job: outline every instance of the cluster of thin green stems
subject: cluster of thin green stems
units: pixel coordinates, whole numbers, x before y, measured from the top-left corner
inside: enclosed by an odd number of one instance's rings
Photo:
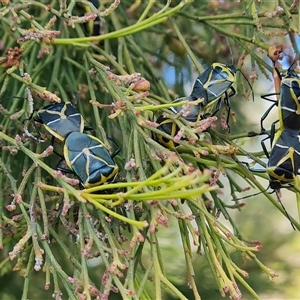
[[[193,266],[194,255],[191,244],[198,246],[198,252],[203,252],[221,295],[229,294],[232,299],[240,299],[241,295],[238,284],[242,284],[254,298],[260,298],[244,279],[249,275],[230,258],[232,249],[245,253],[272,279],[278,275],[257,259],[254,253],[262,247],[246,244],[230,215],[230,209],[238,209],[242,206],[237,201],[229,205],[218,196],[218,190],[225,185],[207,170],[215,170],[215,174],[227,173],[231,195],[244,190],[235,178],[243,178],[247,184],[258,189],[284,214],[282,209],[273,196],[269,194],[247,167],[239,162],[239,157],[247,156],[263,166],[264,153],[249,153],[237,144],[239,140],[247,137],[247,133],[234,136],[221,134],[212,130],[207,135],[210,140],[198,140],[194,145],[183,139],[176,151],[165,149],[154,140],[153,135],[159,131],[149,123],[161,112],[168,114],[172,98],[165,84],[161,81],[154,80],[158,73],[149,61],[149,56],[142,51],[137,40],[129,35],[140,34],[141,40],[147,36],[146,31],[168,22],[172,27],[174,37],[180,41],[198,73],[204,70],[174,19],[186,18],[233,39],[243,50],[241,57],[251,53],[252,63],[258,66],[265,75],[270,67],[252,49],[257,46],[266,51],[269,46],[264,39],[270,35],[269,28],[276,29],[279,36],[299,29],[292,17],[295,11],[288,8],[284,1],[279,1],[284,11],[282,26],[265,21],[264,14],[257,14],[256,1],[246,1],[243,5],[248,14],[236,13],[202,17],[192,13],[190,1],[183,1],[171,8],[170,1],[163,5],[150,0],[133,24],[125,26],[118,17],[118,4],[115,0],[116,5],[108,14],[114,30],[98,36],[85,36],[81,27],[75,27],[76,37],[68,37],[66,29],[60,26],[63,35],[50,40],[25,42],[20,46],[23,52],[20,64],[8,67],[3,65],[0,76],[1,96],[25,96],[25,88],[47,99],[68,101],[71,93],[84,83],[87,87],[88,96],[93,102],[79,103],[80,112],[89,111],[87,120],[95,126],[95,134],[109,145],[106,139],[106,133],[117,137],[117,141],[121,146],[121,156],[115,160],[120,167],[124,180],[89,189],[81,190],[66,177],[59,174],[47,164],[46,156],[55,154],[29,139],[21,136],[23,128],[22,120],[28,116],[28,102],[11,99],[3,102],[8,112],[2,111],[0,139],[2,147],[0,162],[0,182],[3,192],[0,196],[0,245],[9,255],[1,262],[0,267],[6,266],[9,259],[18,261],[13,270],[19,270],[24,277],[22,300],[26,299],[33,284],[32,273],[45,271],[45,290],[52,286],[52,294],[59,300],[62,290],[70,299],[99,297],[108,298],[111,291],[119,292],[124,299],[162,299],[167,290],[182,300],[187,298],[168,278],[167,265],[163,262],[160,241],[156,233],[161,226],[168,226],[169,219],[175,218],[178,222],[178,230],[185,258],[187,282],[197,300],[201,298],[197,286],[197,272]],[[118,84],[109,77],[137,73],[141,73],[152,85],[148,95],[135,92],[133,88]],[[7,27],[12,20],[8,17],[11,12],[18,16],[15,26],[22,28],[23,22],[43,32],[45,24],[38,18],[34,19],[26,10],[21,8],[15,12],[2,7],[3,24]],[[35,1],[30,1],[30,7],[43,14],[47,11],[49,19],[54,15],[67,23],[67,11],[74,7],[74,0],[68,8],[63,0],[59,8],[49,7]],[[92,257],[101,257],[104,271],[101,282],[94,282],[91,278],[87,260]],[[54,246],[58,248],[73,266],[72,272],[67,273],[53,251]],[[197,137],[190,125],[183,119],[173,119],[188,137]],[[235,33],[225,26],[242,25],[252,28],[244,30],[249,34]],[[14,154],[23,153],[24,163],[15,171]],[[229,229],[216,218],[220,211],[226,216],[233,231]],[[68,248],[70,244],[65,237],[69,233],[77,243],[72,256]],[[3,33],[3,39],[8,47],[17,46],[9,34]],[[49,47],[49,54],[38,60],[37,55],[42,47]],[[112,115],[109,110],[113,102],[122,104]],[[125,170],[124,166],[133,157],[136,166]],[[155,288],[153,294],[146,288],[151,277]],[[17,233],[15,237],[6,232],[4,227],[10,227]],[[211,210],[204,200],[213,200],[215,207]],[[107,108],[100,109],[92,103],[105,103]],[[300,224],[290,216],[291,221],[299,231]],[[115,57],[110,54],[114,45],[118,47]],[[143,248],[147,242],[150,247],[150,254]],[[255,174],[264,179],[268,179],[265,173]],[[104,41],[104,47],[92,43]],[[167,133],[161,133],[165,138],[172,138]],[[298,202],[299,189],[295,187]],[[102,18],[101,12],[92,10]],[[289,35],[295,47],[293,35]],[[8,207],[16,213],[8,213]],[[61,212],[55,215],[58,206]],[[52,184],[46,182],[50,176]],[[185,213],[187,205],[190,213]],[[119,43],[109,43],[115,40]]]

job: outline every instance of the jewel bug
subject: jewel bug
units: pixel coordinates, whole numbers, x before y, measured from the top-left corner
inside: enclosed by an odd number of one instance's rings
[[[273,143],[271,152],[269,156],[265,153],[269,159],[266,170],[269,176],[269,187],[274,190],[279,201],[287,217],[290,221],[293,228],[295,231],[295,228],[286,210],[281,201],[280,190],[282,188],[292,188],[296,181],[296,177],[299,173],[298,172],[300,165],[300,141],[299,130],[281,129],[276,133]]]
[[[211,66],[198,76],[195,82],[190,96],[193,101],[202,98],[204,99],[202,103],[204,106],[213,100],[217,99],[230,90],[232,97],[236,93],[234,88],[232,86],[235,81],[236,70],[234,66],[229,66],[224,64],[218,63],[213,63]]]
[[[261,133],[264,133],[266,131],[263,125],[264,121],[272,109],[276,106],[278,106],[278,112],[279,116],[280,128],[295,130],[300,130],[300,99],[299,101],[300,93],[300,78],[297,74],[293,69],[289,68],[287,72],[286,76],[281,79],[280,93],[279,101],[268,98],[274,95],[278,95],[278,93],[273,93],[260,96],[265,100],[273,102],[273,103],[264,114],[261,118]],[[280,75],[279,71],[277,70],[278,74]]]
[[[297,176],[300,165],[300,140],[299,131],[291,130],[286,130],[284,129],[277,132],[274,139],[266,170],[270,178],[269,183],[270,188],[276,191],[283,187],[287,186],[292,187],[291,183],[295,182],[295,177]]]
[[[193,123],[209,116],[214,116],[220,109],[223,100],[224,98],[224,103],[227,108],[227,116],[226,123],[228,127],[228,131],[230,132],[229,120],[231,107],[229,98],[236,94],[233,84],[235,83],[236,77],[236,72],[241,70],[238,70],[232,65],[227,65],[220,63],[214,63],[196,78],[191,94],[187,98],[188,101],[194,101],[199,99],[203,100],[198,105],[194,105],[189,111],[189,115],[184,118]],[[178,113],[182,110],[182,107],[175,108]],[[252,87],[249,85],[253,95]],[[241,72],[248,82],[248,81],[244,74]]]
[[[84,124],[84,119],[82,116],[70,102],[62,102],[45,106],[36,112],[36,114],[33,118],[34,112],[31,117],[24,121],[32,120],[36,122],[44,125],[45,129],[49,132],[55,137],[62,141],[72,132],[82,132],[85,130],[92,130],[92,127],[86,126]],[[41,141],[33,136],[29,132],[25,130],[26,134],[35,139]]]
[[[296,177],[299,173],[298,172],[300,165],[300,138],[298,130],[283,129],[279,129],[275,135],[270,154],[268,152],[264,144],[265,138],[262,142],[263,149],[268,159],[267,167],[265,169],[269,177],[269,185],[266,190],[261,192],[239,198],[231,199],[234,201],[241,200],[252,197],[267,191],[270,188],[275,192],[278,200],[286,216],[289,220],[295,231],[295,227],[281,200],[280,188],[293,188],[296,182]],[[250,171],[257,172],[262,172],[251,168],[250,168],[248,163],[245,163],[248,167]],[[276,129],[274,125],[272,129]]]
[[[199,121],[201,118],[201,114],[203,114],[203,110],[209,106],[213,107],[213,106],[217,100],[216,108],[214,112],[210,115],[215,115],[219,111],[221,103],[221,96],[225,94],[225,103],[229,110],[230,107],[229,102],[229,97],[235,96],[236,92],[232,86],[235,80],[236,69],[232,66],[228,66],[224,64],[218,63],[214,63],[197,77],[195,82],[191,93],[188,97],[188,101],[194,101],[198,99],[203,99],[203,101],[197,105],[193,106],[190,111],[189,114],[185,119],[191,122]],[[175,108],[177,112],[181,112],[182,107]]]
[[[156,122],[157,123],[160,125],[156,128],[159,130],[166,133],[171,136],[173,137],[178,133],[179,129],[179,128],[175,122],[172,119],[163,117],[164,116],[159,116],[159,117]],[[174,142],[174,141],[167,138],[159,134],[155,133],[155,138],[160,144],[169,149],[175,149],[179,144]]]
[[[281,87],[280,92],[280,99],[278,104],[279,118],[280,126],[286,129],[296,130],[300,131],[300,98],[299,100],[300,94],[300,77],[296,74],[294,70],[289,70],[287,76],[282,79]]]
[[[64,157],[68,166],[75,174],[79,178],[81,183],[84,188],[88,188],[103,184],[110,181],[113,181],[119,170],[113,159],[119,152],[119,148],[111,155],[108,150],[103,143],[103,142],[94,136],[79,132],[72,132],[65,138],[64,149]]]

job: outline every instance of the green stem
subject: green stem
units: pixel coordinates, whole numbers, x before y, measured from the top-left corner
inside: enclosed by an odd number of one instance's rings
[[[71,45],[75,43],[86,43],[105,40],[117,38],[133,34],[134,33],[142,31],[146,29],[154,26],[167,20],[171,16],[181,10],[185,6],[185,2],[181,1],[178,5],[171,9],[166,12],[161,13],[159,12],[145,20],[118,30],[105,34],[97,36],[86,37],[78,38],[59,39],[57,38],[52,42],[56,45]]]

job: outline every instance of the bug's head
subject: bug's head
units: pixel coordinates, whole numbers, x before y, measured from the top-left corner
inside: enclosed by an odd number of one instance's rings
[[[289,77],[293,78],[300,79],[299,75],[295,72],[295,69],[288,68],[290,69],[287,70],[286,77]]]
[[[272,178],[271,180],[270,178],[269,185],[270,189],[274,190],[275,191],[276,191],[283,187],[281,182],[279,180]]]
[[[230,71],[231,73],[235,74],[237,71],[236,67],[233,65],[227,65],[227,67]]]
[[[297,98],[300,96],[300,76],[295,71],[295,69],[291,69],[291,66],[287,71],[286,75],[282,80],[282,85],[288,87]]]

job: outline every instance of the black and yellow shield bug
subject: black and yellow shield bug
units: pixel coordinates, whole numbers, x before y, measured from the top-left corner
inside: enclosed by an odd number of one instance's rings
[[[266,170],[269,176],[270,180],[269,182],[270,188],[276,191],[283,187],[292,187],[292,183],[295,181],[295,177],[297,176],[300,165],[300,140],[299,131],[291,130],[279,130],[276,134],[273,143]]]
[[[63,102],[47,105],[35,112],[33,114],[30,118],[24,121],[33,121],[44,125],[45,129],[55,137],[62,141],[72,132],[82,132],[85,130],[92,130],[93,127],[85,126],[83,117],[70,102]],[[40,139],[35,137],[25,129],[26,134],[31,137],[39,141],[43,141]]]
[[[202,103],[203,107],[212,101],[218,99],[225,93],[229,91],[229,95],[233,96],[236,93],[234,88],[231,86],[235,83],[236,67],[218,63],[214,63],[202,73],[198,76],[195,82],[190,96],[193,101],[202,98],[204,99]]]
[[[81,115],[69,101],[64,103],[60,103],[52,104],[48,105],[37,111],[36,118],[35,116],[33,120],[44,125],[48,132],[49,132],[58,139],[63,141],[71,132],[83,132],[84,128],[84,120]]]
[[[281,79],[280,91],[279,96],[280,94],[279,101],[268,98],[271,96],[278,95],[278,93],[273,93],[260,96],[265,100],[269,101],[273,103],[264,114],[261,118],[261,132],[263,133],[266,131],[263,125],[264,121],[272,109],[276,106],[278,106],[278,112],[279,118],[280,128],[295,130],[300,130],[300,78],[296,72],[292,69],[288,69],[286,76]],[[278,76],[281,76],[278,70],[277,69]]]
[[[156,128],[159,130],[166,133],[172,137],[174,138],[174,136],[178,133],[179,129],[177,125],[172,119],[163,117],[164,116],[159,116],[156,122],[160,125]],[[160,144],[169,149],[174,150],[178,144],[172,140],[169,139],[159,134],[155,133],[155,138]]]
[[[202,98],[202,102],[197,105],[194,105],[190,110],[188,116],[185,117],[185,119],[191,122],[195,122],[201,119],[203,114],[209,110],[211,111],[210,115],[213,116],[219,111],[221,104],[222,98],[220,97],[224,95],[226,105],[230,111],[229,97],[235,96],[236,92],[232,85],[235,81],[236,70],[234,66],[228,66],[224,64],[218,63],[214,63],[197,77],[190,95],[187,99],[190,101],[195,101]],[[177,112],[181,112],[182,107],[175,108]]]
[[[300,94],[300,77],[296,74],[294,70],[289,70],[286,77],[285,76],[282,80],[280,91],[280,99],[278,105],[279,118],[280,126],[286,129],[297,130],[299,133],[300,127],[300,98],[299,100]]]
[[[185,98],[189,101],[201,100],[199,104],[192,106],[189,110],[189,114],[184,117],[187,121],[195,122],[210,116],[214,116],[219,111],[222,104],[222,100],[224,99],[224,103],[227,108],[227,116],[226,123],[230,132],[229,121],[231,107],[229,98],[235,95],[236,92],[233,86],[236,80],[236,72],[239,70],[248,82],[253,94],[253,90],[244,74],[238,69],[238,70],[232,65],[228,65],[220,63],[214,63],[197,77],[190,95]],[[173,107],[179,114],[182,110],[182,107]],[[184,100],[181,97],[180,99],[175,101]]]
[[[68,166],[75,174],[79,178],[81,183],[84,188],[88,188],[100,185],[110,181],[113,181],[119,170],[113,159],[119,152],[119,148],[111,155],[103,143],[97,138],[93,136],[78,132],[72,132],[65,138],[64,149],[64,157]]]
[[[267,167],[263,172],[267,172],[269,179],[269,185],[265,191],[264,191],[243,197],[233,199],[233,201],[241,200],[252,197],[267,191],[269,188],[273,190],[272,193],[276,193],[277,198],[285,214],[290,221],[293,228],[295,231],[295,227],[281,200],[281,196],[280,189],[285,188],[291,189],[296,186],[299,181],[297,179],[298,172],[300,165],[300,139],[299,130],[279,129],[275,135],[272,145],[271,153],[269,154],[264,144],[264,140],[271,138],[272,140],[272,136],[265,138],[262,142],[263,149],[268,159]],[[261,170],[257,170],[250,168],[248,163],[245,163],[251,172],[262,172]],[[274,134],[275,125],[273,126],[272,130]]]

